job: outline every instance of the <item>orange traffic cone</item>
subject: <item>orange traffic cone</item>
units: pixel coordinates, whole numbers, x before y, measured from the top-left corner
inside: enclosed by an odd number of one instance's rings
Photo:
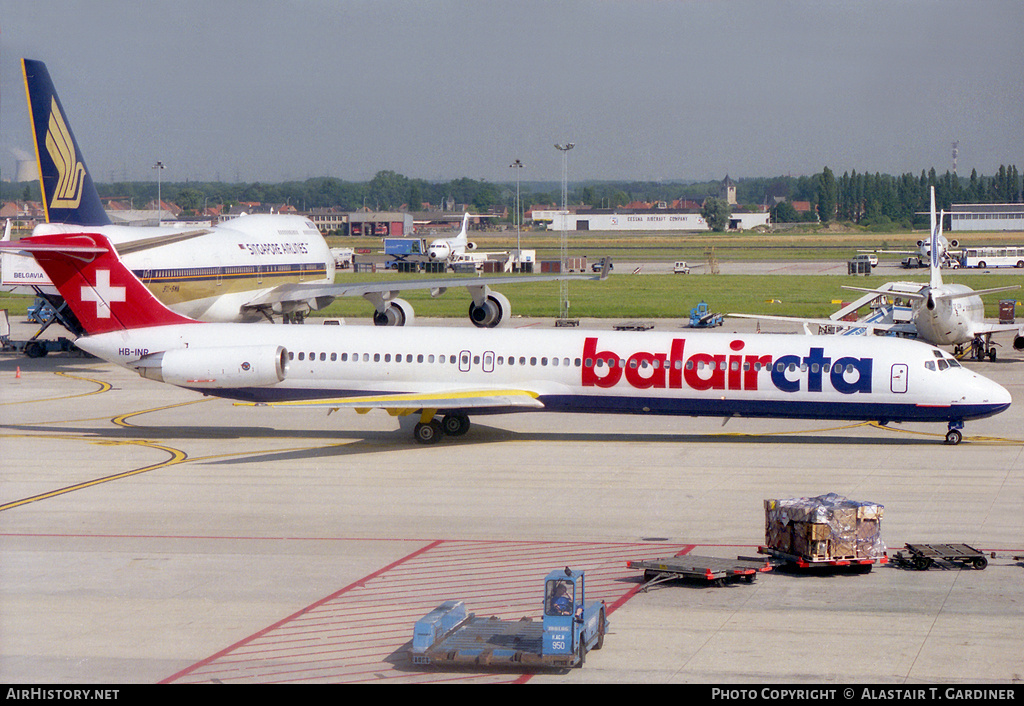
[[[20,366],[17,366],[16,369],[16,379],[20,379],[21,375],[20,370]]]

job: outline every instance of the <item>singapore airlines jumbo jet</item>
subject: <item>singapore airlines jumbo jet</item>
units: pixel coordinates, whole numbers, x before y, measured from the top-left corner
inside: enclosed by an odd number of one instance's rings
[[[470,415],[544,410],[557,412],[705,416],[738,416],[947,423],[949,445],[961,442],[963,422],[1006,411],[1012,399],[1003,387],[960,366],[954,357],[930,345],[902,339],[711,333],[678,334],[566,330],[506,330],[245,325],[196,322],[164,307],[121,262],[103,235],[85,232],[28,238],[1,247],[18,248],[36,258],[89,332],[76,342],[82,349],[151,379],[209,394],[253,403],[367,410],[380,407],[396,415],[419,415],[414,437],[423,444],[468,431]]]
[[[436,297],[452,287],[465,286],[472,297],[467,315],[478,328],[494,328],[512,317],[509,299],[490,287],[503,284],[556,279],[596,279],[589,276],[556,274],[550,275],[456,279],[407,280],[388,282],[336,283],[334,260],[324,239],[312,221],[302,216],[249,214],[209,228],[141,227],[111,225],[44,62],[22,59],[23,69],[47,223],[37,226],[32,235],[75,233],[85,227],[108,238],[129,268],[158,299],[178,313],[194,319],[223,322],[270,320],[299,320],[310,311],[322,308],[338,297],[361,296],[374,305],[373,322],[380,326],[403,326],[414,321],[414,308],[397,294],[408,289],[427,289]],[[9,254],[3,257],[3,286],[15,288],[31,288],[60,307],[54,287],[32,259]],[[70,318],[61,322],[75,334],[83,332],[78,322]]]

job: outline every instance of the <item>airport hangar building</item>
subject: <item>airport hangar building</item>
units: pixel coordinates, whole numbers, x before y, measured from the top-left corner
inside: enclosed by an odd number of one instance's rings
[[[549,230],[596,231],[622,231],[626,230],[649,231],[710,231],[709,226],[700,213],[688,210],[658,209],[647,211],[621,209],[613,210],[596,210],[569,212],[561,210],[533,211],[533,221],[546,223]],[[770,214],[766,212],[735,212],[730,215],[728,230],[747,230],[758,227],[767,227],[770,223]]]
[[[1013,204],[951,204],[950,220],[951,230],[956,231],[1024,231],[1024,204],[1017,203]]]

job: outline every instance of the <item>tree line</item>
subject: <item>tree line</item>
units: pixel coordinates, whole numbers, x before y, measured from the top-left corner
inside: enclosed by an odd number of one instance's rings
[[[974,171],[967,178],[948,171],[940,176],[934,168],[915,176],[909,173],[898,176],[852,170],[837,177],[828,166],[815,176],[735,178],[739,208],[771,208],[774,222],[790,222],[802,220],[843,221],[881,229],[892,227],[907,228],[927,222],[930,186],[936,187],[937,207],[948,210],[952,203],[1013,203],[1022,201],[1022,177],[1015,165],[1001,166],[993,176],[983,176]],[[511,216],[516,199],[516,184],[461,178],[439,183],[408,177],[393,171],[379,171],[370,181],[352,182],[326,176],[284,183],[163,182],[162,196],[191,214],[201,212],[206,206],[248,203],[287,204],[302,212],[325,207],[351,212],[365,207],[374,210],[422,210],[425,203],[433,209],[457,208],[464,204],[481,213],[493,208],[507,208]],[[700,182],[579,181],[569,185],[569,204],[598,208],[618,208],[634,202],[668,202],[684,199],[700,203],[719,195],[720,180]],[[135,208],[142,208],[157,197],[157,182],[116,182],[96,185],[101,196],[129,200]],[[552,205],[560,203],[560,183],[531,181],[518,184],[524,211],[534,205]],[[3,184],[3,200],[38,199],[38,183]],[[797,211],[793,203],[811,203],[810,211]]]
[[[949,211],[952,204],[1022,203],[1021,177],[1015,165],[1003,166],[991,177],[979,176],[974,169],[969,178],[964,179],[949,171],[940,177],[933,168],[916,176],[908,173],[897,177],[889,175],[849,172],[837,178],[827,166],[817,177],[816,183],[804,185],[806,199],[815,205],[815,217],[823,222],[842,221],[883,229],[893,226],[907,228],[927,222],[930,205],[930,190],[934,186],[936,197],[936,208]]]

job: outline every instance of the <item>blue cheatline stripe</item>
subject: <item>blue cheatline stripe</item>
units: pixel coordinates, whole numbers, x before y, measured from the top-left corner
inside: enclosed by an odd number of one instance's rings
[[[295,277],[327,277],[326,268],[321,266],[313,269],[305,269],[304,266],[291,264],[282,266],[276,265],[258,271],[254,268],[186,268],[174,270],[151,270],[139,269],[133,270],[133,274],[146,284],[169,282],[192,283],[196,282],[250,279],[257,277],[266,278]],[[280,267],[284,269],[273,269]]]
[[[480,408],[467,410],[471,415],[504,414],[520,411],[543,411],[569,413],[619,414],[690,416],[733,416],[757,418],[818,419],[824,420],[902,422],[946,422],[985,418],[1005,411],[1010,404],[993,404],[926,406],[909,403],[844,401],[840,402],[732,399],[668,398],[594,395],[542,395],[538,398],[545,408],[527,410],[510,407]],[[265,388],[195,389],[204,394],[249,402],[275,402],[332,398],[381,396],[399,394],[393,391]]]

